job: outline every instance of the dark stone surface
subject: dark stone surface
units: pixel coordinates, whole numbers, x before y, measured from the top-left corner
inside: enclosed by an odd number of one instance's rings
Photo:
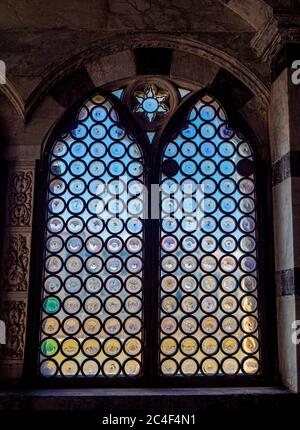
[[[278,53],[273,59],[271,65],[271,81],[274,82],[277,78],[287,67],[291,67],[292,61],[300,59],[300,43],[289,43],[284,46],[281,49]]]
[[[168,75],[170,74],[171,63],[172,57],[172,50],[163,48],[139,48],[134,50],[135,59],[136,67],[136,73],[139,75],[149,74]]]
[[[60,105],[64,107],[68,107],[70,106],[81,97],[95,87],[87,72],[83,67],[70,76],[57,83],[51,90],[51,94]]]
[[[0,410],[30,410],[41,411],[45,410],[68,411],[72,410],[83,411],[98,411],[102,413],[108,413],[114,411],[121,411],[129,413],[133,411],[146,413],[155,412],[162,412],[178,413],[185,411],[198,414],[203,412],[232,411],[242,410],[246,411],[269,410],[275,411],[279,408],[300,404],[300,395],[296,395],[284,389],[267,387],[259,388],[235,388],[219,389],[215,388],[201,389],[98,389],[75,390],[73,389],[51,390],[0,391]]]
[[[286,179],[290,177],[300,177],[300,151],[291,151],[285,155],[273,165],[272,170],[272,182],[273,186],[275,186],[282,182]]]
[[[297,267],[286,270],[278,271],[276,272],[277,284],[280,297],[281,296],[294,295],[294,294],[299,295],[300,295],[300,268]]]
[[[253,94],[249,88],[248,88],[239,80],[229,72],[222,68],[221,68],[215,78],[211,86],[211,87],[215,94],[217,94],[222,104],[231,106],[233,110],[238,110],[242,108],[253,96]]]

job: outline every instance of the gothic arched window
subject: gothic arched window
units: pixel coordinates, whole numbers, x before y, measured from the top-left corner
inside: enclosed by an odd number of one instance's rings
[[[143,190],[144,170],[142,153],[137,141],[119,121],[119,114],[108,99],[100,95],[96,95],[85,103],[79,112],[76,124],[68,131],[60,135],[52,147],[49,159],[47,223],[45,241],[42,314],[40,341],[40,373],[44,376],[96,376],[136,375],[140,373],[142,358],[143,244]]]
[[[260,295],[260,269],[257,263],[256,165],[251,143],[230,126],[223,108],[215,98],[204,92],[197,94],[182,88],[173,88],[169,81],[163,90],[151,82],[141,82],[132,92],[132,85],[111,93],[98,91],[82,104],[75,117],[57,133],[45,154],[47,177],[47,207],[44,213],[42,292],[39,341],[39,374],[43,379],[62,380],[69,378],[94,379],[101,385],[101,380],[141,380],[150,383],[161,380],[201,381],[214,377],[249,377],[262,374]]]
[[[242,136],[227,127],[226,114],[218,102],[206,94],[189,110],[187,118],[179,127],[178,131],[163,149],[160,180],[161,192],[161,212],[160,247],[161,251],[160,292],[161,301],[160,358],[162,375],[212,375],[219,374],[232,375],[240,373],[255,374],[259,371],[259,355],[257,295],[256,224],[255,183],[253,155],[251,148]]]

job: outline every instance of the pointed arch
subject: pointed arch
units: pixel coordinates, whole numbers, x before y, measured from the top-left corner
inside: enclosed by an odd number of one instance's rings
[[[258,310],[259,292],[259,277],[257,259],[257,223],[255,157],[252,145],[242,134],[229,126],[226,112],[216,98],[203,91],[193,97],[169,126],[161,149],[160,166],[160,281],[160,374],[165,377],[184,376],[209,376],[257,375],[261,373],[260,317]]]
[[[47,207],[45,213],[44,245],[39,344],[39,373],[42,378],[63,379],[72,377],[109,379],[113,377],[125,379],[143,376],[143,345],[144,339],[143,316],[143,304],[144,200],[143,187],[145,179],[144,164],[144,150],[131,122],[114,97],[101,91],[94,91],[83,101],[78,102],[55,127],[44,150],[44,168],[47,173]]]

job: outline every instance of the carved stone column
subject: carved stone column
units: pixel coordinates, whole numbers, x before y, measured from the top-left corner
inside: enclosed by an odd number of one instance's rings
[[[34,162],[8,162],[8,175],[6,195],[4,230],[4,236],[1,241],[2,245],[0,300],[0,319],[6,323],[6,345],[0,345],[0,378],[18,381],[22,376],[24,360],[27,308],[28,297],[30,256],[32,225],[34,170]]]
[[[284,384],[294,391],[300,391],[300,344],[296,343],[297,338],[295,328],[300,322],[300,138],[300,85],[293,83],[292,75],[295,70],[290,67],[295,59],[300,60],[300,44],[285,44],[273,60],[272,69],[273,74],[272,91],[270,110],[270,129],[271,151],[273,167],[273,194],[275,249],[277,287],[278,330],[279,364],[280,375]]]

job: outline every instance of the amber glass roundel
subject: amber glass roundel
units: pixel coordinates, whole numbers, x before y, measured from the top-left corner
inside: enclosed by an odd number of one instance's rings
[[[88,378],[137,377],[143,373],[143,314],[141,304],[143,300],[143,250],[144,246],[143,223],[143,201],[144,163],[139,145],[121,122],[115,107],[109,99],[97,94],[85,103],[79,111],[73,128],[58,138],[52,146],[49,161],[47,210],[43,280],[39,365],[41,376],[47,378],[68,378],[75,377]]]
[[[257,298],[258,281],[256,243],[256,206],[254,162],[251,146],[240,134],[229,128],[224,110],[214,98],[205,95],[191,108],[181,128],[165,146],[161,161],[160,192],[160,209],[161,213],[160,232],[160,310],[161,325],[160,334],[160,374],[166,377],[183,376],[252,375],[260,373],[260,337]]]

